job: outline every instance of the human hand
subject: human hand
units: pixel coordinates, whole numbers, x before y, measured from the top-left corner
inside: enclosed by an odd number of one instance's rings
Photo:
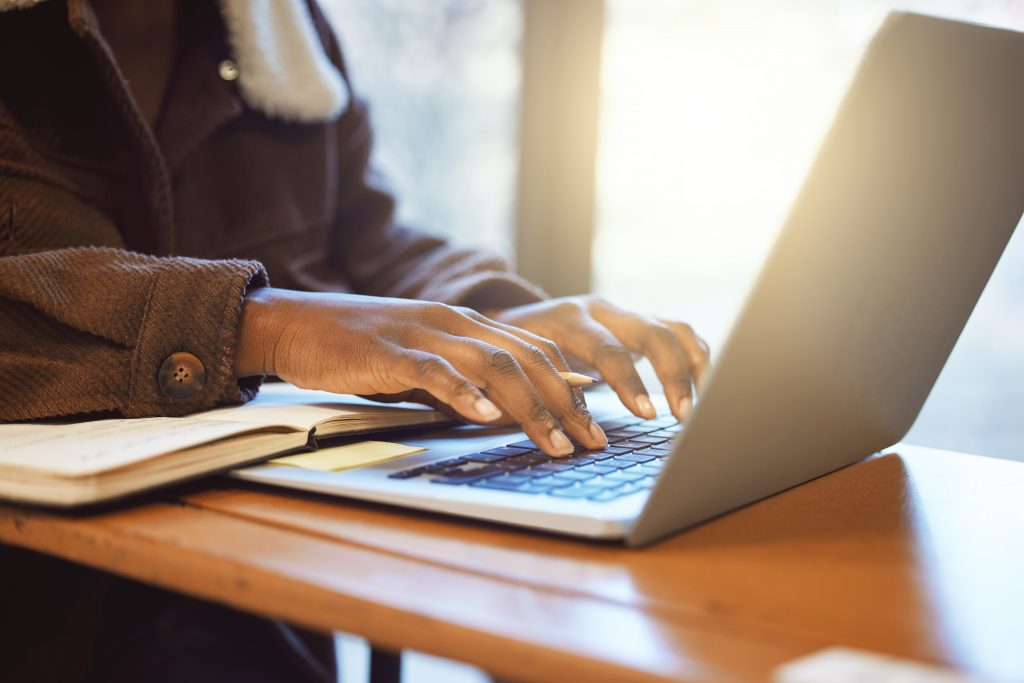
[[[693,405],[693,385],[699,389],[710,364],[709,346],[687,324],[627,312],[596,296],[589,295],[554,299],[497,311],[488,311],[489,317],[554,341],[561,350],[598,370],[618,395],[624,405],[636,415],[648,419],[655,417],[656,411],[635,367],[633,353],[639,353],[649,358],[661,382],[673,414],[681,421],[687,417]]]
[[[567,455],[574,450],[565,432],[588,449],[606,446],[606,436],[590,415],[579,391],[574,389],[557,373],[570,369],[555,344],[532,333],[490,320],[475,311],[427,302],[342,294],[316,294],[261,287],[247,294],[241,318],[235,360],[236,377],[273,374],[304,388],[363,395],[409,396],[411,391],[423,390],[470,421],[492,424],[507,415],[520,424],[532,441],[550,455]]]

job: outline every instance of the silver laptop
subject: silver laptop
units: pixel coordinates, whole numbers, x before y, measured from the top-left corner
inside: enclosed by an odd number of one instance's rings
[[[263,465],[234,473],[246,480],[588,537],[619,538],[639,546],[850,464],[899,441],[911,427],[1024,210],[1024,34],[898,12],[883,25],[866,54],[762,272],[686,425],[664,418],[648,422],[627,416],[611,394],[590,394],[589,403],[611,438],[610,448],[556,461],[534,450],[524,435],[472,427],[409,435],[401,441],[429,448],[426,453],[363,469],[329,473]]]

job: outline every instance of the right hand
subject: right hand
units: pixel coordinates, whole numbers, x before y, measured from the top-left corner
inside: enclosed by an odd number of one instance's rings
[[[262,287],[245,295],[235,358],[236,377],[273,374],[300,387],[348,394],[392,396],[422,390],[473,423],[496,423],[506,416],[519,423],[531,440],[550,455],[567,455],[574,450],[565,433],[587,448],[600,448],[608,443],[604,433],[591,416],[578,389],[574,391],[558,373],[570,369],[555,343],[523,330],[491,320],[473,310],[420,301],[341,294],[316,294]]]

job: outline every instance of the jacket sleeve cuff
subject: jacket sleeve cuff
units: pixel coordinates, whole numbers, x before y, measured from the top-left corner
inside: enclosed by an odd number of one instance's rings
[[[211,408],[222,403],[240,403],[251,399],[259,388],[260,378],[234,379],[234,357],[243,298],[248,289],[268,285],[268,276],[262,265],[254,261],[237,260],[209,261],[179,258],[156,276],[149,292],[139,339],[131,359],[128,400],[124,412],[129,417],[152,415],[181,415]],[[177,352],[186,352],[195,356],[205,371],[205,380],[197,391],[190,396],[175,398],[164,392],[159,379],[160,367],[168,357]]]

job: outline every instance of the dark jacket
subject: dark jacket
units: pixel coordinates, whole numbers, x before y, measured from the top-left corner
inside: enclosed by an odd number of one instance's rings
[[[394,199],[371,183],[368,167],[370,136],[365,105],[353,98],[334,120],[300,123],[280,120],[246,105],[235,83],[221,78],[218,66],[232,55],[216,2],[182,1],[181,37],[176,62],[155,132],[144,123],[85,0],[50,1],[0,14],[0,421],[109,410],[127,416],[178,415],[248,398],[259,384],[253,380],[236,383],[231,370],[241,298],[248,288],[272,282],[277,287],[428,299],[477,307],[499,307],[538,300],[540,292],[508,271],[500,258],[449,246],[444,240],[394,224]],[[156,380],[161,362],[177,350],[195,354],[206,368],[206,385],[197,395],[181,400],[165,395]],[[312,21],[330,61],[344,74],[341,56],[328,24],[314,5]]]
[[[234,82],[222,79],[218,66],[231,55],[218,3],[206,0],[181,0],[182,30],[175,66],[155,132],[144,123],[85,0],[52,0],[0,13],[0,421],[110,411],[126,416],[177,415],[247,398],[258,388],[257,380],[235,381],[232,372],[237,325],[243,293],[269,281],[280,287],[429,299],[478,307],[500,307],[538,300],[541,293],[506,270],[500,259],[447,245],[443,240],[394,224],[392,198],[369,181],[370,134],[365,107],[353,98],[339,117],[319,122],[287,122],[247,105]],[[54,569],[40,572],[21,553],[0,544],[0,634],[0,679],[74,681],[88,669],[100,613],[109,613],[111,577],[40,558],[32,560]],[[195,354],[207,369],[202,391],[187,399],[170,398],[158,387],[158,369],[166,357],[178,350]],[[313,24],[329,59],[344,73],[338,46],[317,7],[312,7]]]

